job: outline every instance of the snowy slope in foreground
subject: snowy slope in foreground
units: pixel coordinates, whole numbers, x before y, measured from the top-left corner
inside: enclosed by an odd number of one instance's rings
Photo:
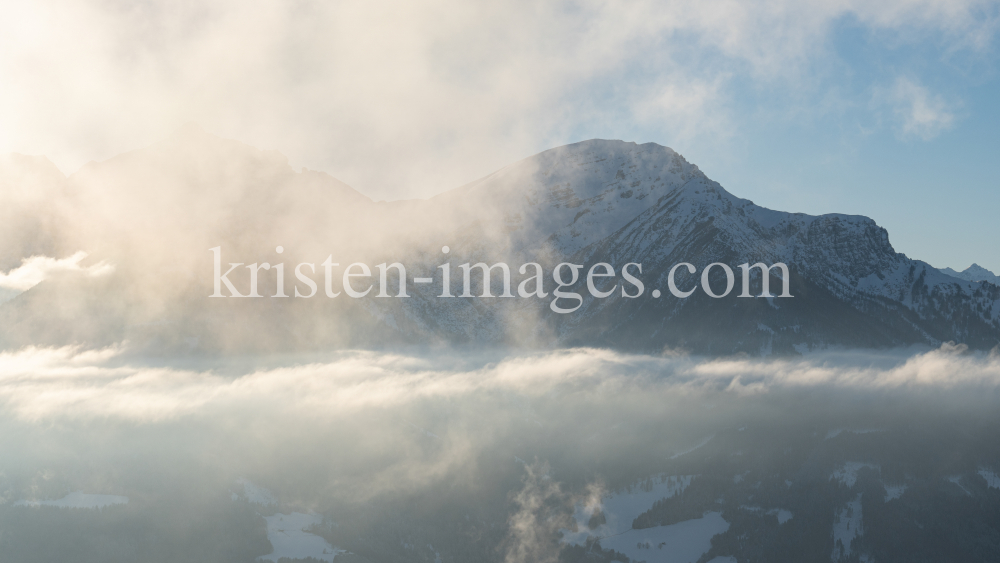
[[[577,506],[575,516],[577,532],[563,530],[563,542],[578,545],[584,545],[588,537],[599,537],[602,548],[615,550],[636,561],[671,563],[693,563],[711,548],[711,537],[728,530],[729,525],[722,517],[720,512],[707,512],[700,518],[688,520],[671,525],[640,529],[632,529],[632,523],[635,518],[652,507],[655,502],[682,492],[691,483],[692,475],[680,476],[660,476],[645,484],[634,486],[628,490],[604,496],[598,503]],[[592,522],[592,517],[599,514],[604,517],[602,523]]]
[[[257,559],[278,562],[281,558],[298,559],[312,558],[324,561],[334,561],[336,555],[345,551],[332,546],[320,536],[304,531],[313,526],[321,524],[323,519],[322,515],[293,512],[289,514],[277,514],[265,517],[267,525],[267,536],[273,548],[272,553]]]

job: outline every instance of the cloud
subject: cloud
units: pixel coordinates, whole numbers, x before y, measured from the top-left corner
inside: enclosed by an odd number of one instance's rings
[[[548,465],[537,463],[525,466],[526,473],[523,480],[523,487],[513,496],[513,502],[516,508],[508,520],[508,536],[505,543],[505,563],[554,563],[559,561],[559,545],[557,540],[559,530],[572,524],[571,514],[568,508],[573,506],[574,500],[562,490],[561,484],[550,478]]]
[[[689,77],[676,81],[665,80],[661,83],[636,93],[636,98],[632,106],[632,112],[636,120],[643,122],[664,123],[676,123],[671,133],[678,142],[695,139],[700,135],[711,131],[718,140],[733,135],[732,126],[734,118],[727,107],[728,103],[724,90],[729,76],[720,75],[714,77],[709,81],[694,77]]]
[[[69,274],[77,274],[89,277],[97,277],[109,274],[115,270],[113,266],[103,261],[86,267],[81,266],[80,262],[87,256],[86,252],[80,251],[67,258],[59,259],[43,256],[34,256],[23,259],[21,265],[5,274],[0,271],[0,302],[6,301],[53,276]]]
[[[917,138],[927,141],[953,126],[956,118],[950,105],[942,96],[933,94],[925,87],[905,77],[900,77],[886,96],[898,121],[898,131],[902,138]]]
[[[0,354],[0,401],[5,411],[25,420],[106,418],[151,422],[249,409],[326,416],[347,416],[370,409],[397,409],[424,401],[459,400],[498,393],[536,398],[556,394],[582,397],[671,400],[706,394],[741,397],[806,389],[897,393],[953,391],[959,394],[1000,389],[1000,355],[967,353],[965,346],[946,345],[939,349],[909,356],[882,356],[876,362],[870,354],[855,352],[809,356],[799,359],[728,359],[706,360],[683,355],[661,356],[630,355],[599,349],[574,349],[524,355],[511,355],[498,360],[486,354],[437,353],[429,356],[356,351],[339,353],[326,361],[256,370],[237,376],[220,374],[208,369],[182,369],[163,366],[150,367],[123,357],[124,346],[95,351],[79,351],[73,348],[31,348]]]
[[[638,130],[659,131],[657,141],[668,143],[687,138],[707,120],[714,125],[701,134],[714,139],[720,129],[737,129],[741,122],[728,108],[747,82],[788,91],[835,58],[827,46],[832,28],[848,17],[875,31],[933,33],[949,48],[986,50],[995,34],[991,1],[894,0],[876,3],[846,0],[737,2],[641,1],[624,4],[599,1],[542,3],[522,1],[493,5],[440,1],[406,2],[177,2],[65,2],[49,0],[13,5],[0,25],[0,70],[6,81],[0,100],[9,109],[0,119],[0,150],[47,154],[69,173],[88,160],[103,158],[156,141],[186,122],[197,121],[214,133],[288,153],[293,163],[327,171],[377,198],[427,196],[470,181],[530,153],[587,136],[628,136]],[[913,99],[909,129],[922,136],[942,128],[942,114],[933,96]]]
[[[693,446],[725,471],[719,452],[737,453],[762,438],[782,452],[792,434],[822,440],[831,429],[891,428],[923,452],[935,452],[921,436],[921,426],[960,418],[984,429],[995,419],[1000,377],[1000,355],[973,354],[953,345],[911,356],[903,353],[835,352],[785,360],[734,359],[709,361],[684,355],[640,356],[586,348],[499,357],[495,352],[430,351],[423,353],[340,352],[327,357],[186,359],[167,366],[162,359],[128,357],[123,346],[87,351],[70,348],[31,348],[0,354],[0,437],[5,445],[5,475],[0,475],[0,498],[59,498],[67,491],[92,489],[149,499],[151,489],[170,499],[176,488],[228,501],[225,487],[242,475],[271,490],[284,511],[322,511],[353,535],[367,520],[374,529],[386,529],[367,515],[387,514],[462,534],[481,529],[490,549],[508,562],[556,560],[559,528],[573,529],[574,505],[594,507],[605,493],[666,470],[689,471]],[[30,488],[34,484],[46,486],[47,494]]]

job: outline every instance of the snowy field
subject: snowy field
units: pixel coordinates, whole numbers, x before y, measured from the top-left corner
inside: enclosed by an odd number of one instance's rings
[[[853,553],[851,542],[860,535],[863,528],[861,494],[859,493],[855,499],[847,504],[837,512],[834,522],[833,529],[834,548],[830,559],[835,562],[844,557],[848,557]]]
[[[672,525],[636,530],[630,530],[618,535],[602,539],[601,546],[606,549],[613,549],[628,556],[630,559],[650,563],[694,563],[711,548],[711,538],[728,530],[729,524],[724,520],[719,512],[708,512],[702,518],[683,521]]]
[[[850,488],[853,487],[857,479],[857,474],[860,469],[867,467],[878,471],[880,467],[871,463],[850,461],[845,463],[841,468],[836,470],[831,474],[830,478],[836,480]]]
[[[907,488],[906,485],[885,485],[886,493],[884,500],[886,502],[896,499],[900,498]]]
[[[582,545],[588,536],[610,537],[631,530],[633,520],[651,507],[656,501],[674,496],[691,484],[692,475],[677,476],[661,475],[644,484],[635,484],[628,490],[606,495],[597,502],[577,506],[574,517],[577,523],[578,532],[574,533],[564,530],[563,542]],[[592,515],[600,509],[605,518],[605,523],[592,529],[587,526]]]
[[[645,483],[635,484],[628,490],[606,495],[597,502],[577,506],[575,516],[578,532],[563,531],[563,542],[572,544],[583,545],[588,537],[599,537],[602,548],[616,550],[634,560],[643,560],[649,563],[692,563],[711,548],[711,537],[727,530],[729,525],[718,512],[708,512],[700,518],[688,520],[671,525],[637,530],[631,528],[634,519],[651,508],[656,501],[676,495],[690,485],[693,475],[669,476],[661,475]],[[599,510],[606,521],[593,529],[589,528],[589,520]],[[699,445],[709,442],[710,438]]]
[[[322,524],[323,516],[318,514],[294,512],[290,514],[277,514],[265,517],[267,528],[267,536],[273,547],[273,552],[258,559],[278,562],[281,558],[298,559],[313,558],[323,561],[334,561],[335,556],[345,551],[333,547],[323,538],[305,531],[312,526]]]
[[[977,473],[984,478],[987,482],[988,487],[992,488],[996,488],[1000,489],[1000,475],[992,471],[981,468]]]

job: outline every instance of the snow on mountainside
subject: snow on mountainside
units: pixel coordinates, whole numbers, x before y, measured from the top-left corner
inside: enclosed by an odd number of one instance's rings
[[[945,268],[938,270],[947,275],[968,281],[987,281],[996,285],[1000,285],[1000,277],[989,270],[974,263],[968,268],[961,272],[956,271],[950,268]]]
[[[815,216],[770,210],[733,195],[672,149],[652,143],[592,140],[548,150],[430,199],[375,203],[327,174],[292,170],[283,156],[188,128],[153,146],[88,165],[68,179],[50,172],[45,160],[0,160],[0,174],[8,200],[42,177],[52,204],[18,203],[17,217],[43,230],[3,252],[0,261],[13,268],[34,247],[52,255],[81,251],[116,265],[114,277],[85,283],[68,279],[45,282],[0,306],[0,341],[5,346],[71,343],[106,345],[123,340],[174,353],[190,350],[271,351],[379,346],[400,343],[468,343],[535,346],[592,345],[646,351],[677,347],[705,354],[785,354],[830,346],[880,347],[957,341],[982,350],[1000,344],[1000,287],[985,281],[960,279],[894,251],[886,231],[867,217],[839,214]],[[340,264],[402,262],[409,278],[437,275],[444,259],[452,263],[452,293],[462,293],[459,263],[508,263],[517,286],[519,264],[538,261],[548,271],[546,291],[552,292],[551,270],[555,264],[609,262],[619,274],[626,263],[642,263],[643,296],[596,299],[586,291],[585,271],[576,289],[585,301],[569,316],[551,313],[548,299],[440,299],[440,276],[432,284],[407,286],[411,299],[377,299],[327,298],[322,286],[314,299],[205,300],[212,291],[209,247],[222,246],[226,263],[285,262],[286,290],[292,292],[291,263],[308,262],[318,266],[329,255]],[[699,273],[691,277],[682,269],[676,282],[687,289],[696,286],[703,267],[718,261],[736,270],[737,288],[721,300],[700,292],[681,300],[667,292],[667,272],[680,262],[694,263]],[[792,299],[740,299],[739,263],[787,263]],[[275,294],[273,272],[261,273],[260,293]],[[248,275],[240,268],[236,287],[247,294]],[[772,274],[769,287],[777,295],[783,281]],[[761,292],[760,274],[751,283],[753,295]],[[724,288],[718,268],[710,282]]]
[[[833,287],[844,286],[848,289],[905,301],[903,282],[911,266],[927,267],[893,251],[887,232],[868,217],[838,214],[815,216],[769,210],[732,195],[671,149],[651,143],[639,145],[617,141],[589,141],[545,152],[488,178],[467,191],[466,196],[476,200],[482,192],[521,186],[537,231],[550,234],[548,239],[562,255],[569,255],[614,235],[618,239],[639,233],[654,235],[635,239],[629,251],[634,255],[666,257],[684,249],[685,236],[710,221],[728,248],[735,249],[740,258],[788,262],[823,278]],[[929,285],[954,283],[932,271],[927,272]],[[709,263],[710,256],[690,255],[689,260],[699,266]]]
[[[744,258],[793,263],[819,277],[838,291],[856,291],[906,301],[904,284],[911,265],[927,267],[893,251],[887,232],[868,217],[838,214],[815,216],[770,210],[732,195],[671,149],[651,143],[640,145],[618,141],[595,140],[553,149],[517,163],[451,194],[472,201],[498,201],[498,194],[518,194],[504,205],[509,231],[526,232],[523,241],[543,240],[560,255],[568,256],[609,239],[629,245],[625,255],[664,258],[685,250],[686,236],[710,222],[722,244]],[[721,256],[690,254],[686,259],[700,267]],[[932,286],[954,282],[929,270],[926,278]],[[962,286],[971,291],[972,284]]]
[[[955,340],[990,349],[1000,341],[1000,295],[995,287],[955,279],[893,250],[887,232],[868,217],[838,214],[815,216],[770,210],[732,195],[671,149],[657,145],[594,140],[549,150],[507,167],[479,181],[439,197],[448,201],[484,202],[509,238],[508,252],[525,257],[547,255],[586,265],[605,260],[619,268],[627,262],[641,262],[647,291],[658,287],[665,295],[659,300],[595,299],[587,295],[580,311],[554,322],[560,342],[650,348],[677,345],[709,353],[741,351],[764,353],[831,345],[885,346]],[[712,262],[737,264],[786,262],[792,270],[794,300],[754,300],[693,298],[679,301],[668,294],[666,274],[675,263],[690,262],[700,270]],[[496,248],[468,243],[463,258],[500,260]],[[496,332],[496,317],[488,313],[490,305],[478,304],[484,332]],[[491,220],[467,212],[469,223]],[[434,307],[427,306],[419,315],[434,315]],[[464,318],[463,327],[477,322],[475,318]],[[772,279],[771,288],[780,287],[780,280]]]

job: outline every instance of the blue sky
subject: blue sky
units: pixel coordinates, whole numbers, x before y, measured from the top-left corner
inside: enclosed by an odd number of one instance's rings
[[[731,128],[719,136],[692,136],[673,142],[670,133],[654,124],[631,123],[614,132],[623,139],[646,139],[672,146],[735,194],[774,209],[817,214],[836,212],[870,216],[888,230],[895,249],[936,266],[963,269],[975,262],[996,272],[1000,269],[1000,98],[995,39],[977,49],[961,44],[933,29],[901,33],[875,29],[847,15],[832,24],[804,73],[791,85],[783,78],[759,80],[748,71],[736,72],[726,86],[726,110]],[[912,123],[913,97],[927,96],[930,107],[923,126]],[[598,135],[601,128],[583,128],[580,137]]]
[[[1000,89],[997,61],[1000,2],[979,0],[830,0],[576,1],[480,3],[447,0],[310,2],[217,0],[208,4],[153,0],[133,3],[36,1],[9,6],[0,22],[0,104],[0,151],[46,155],[67,174],[88,162],[154,143],[191,120],[216,134],[287,154],[292,165],[327,171],[375,199],[426,197],[479,178],[509,163],[554,146],[596,137],[658,143],[674,148],[733,193],[771,208],[815,214],[833,212],[868,215],[887,228],[896,249],[940,267],[963,269],[974,262],[1000,273],[997,216],[1000,205],[1000,177],[995,162],[1000,151]]]
[[[769,207],[809,213],[840,212],[870,216],[887,229],[896,249],[940,267],[963,269],[974,261],[996,272],[1000,267],[1000,94],[994,48],[982,53],[950,52],[934,35],[909,41],[891,41],[854,22],[844,22],[831,37],[833,52],[813,99],[807,101],[814,111],[799,118],[783,116],[780,92],[753,92],[753,85],[743,86],[752,92],[733,98],[748,114],[732,154],[717,156],[711,147],[698,146],[688,153],[713,177],[739,194]],[[879,89],[892,90],[894,76],[922,85],[929,95],[941,99],[941,110],[953,116],[947,124],[921,134],[906,132],[891,103],[879,102]],[[824,109],[824,89],[841,98],[831,109]]]

